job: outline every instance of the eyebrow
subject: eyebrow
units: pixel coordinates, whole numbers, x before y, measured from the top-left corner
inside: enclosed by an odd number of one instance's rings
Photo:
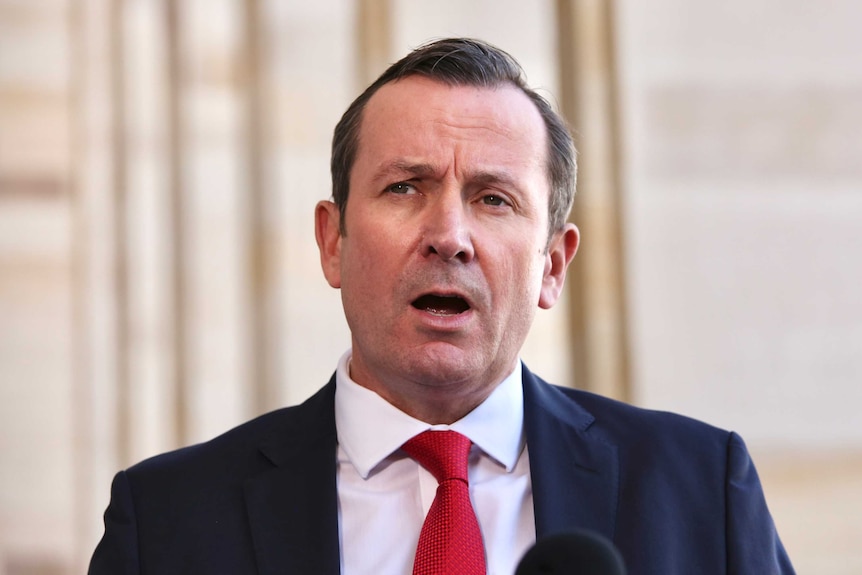
[[[418,163],[398,159],[381,166],[375,173],[374,181],[385,179],[394,175],[400,177],[404,175],[420,178],[433,177],[440,172],[438,167],[429,163]],[[502,184],[509,187],[518,188],[517,181],[508,170],[481,170],[468,174],[467,181],[478,184]]]
[[[428,177],[438,172],[438,170],[434,165],[426,163],[416,163],[398,159],[381,166],[375,171],[373,179],[375,181],[386,179],[396,175],[399,177],[406,175],[414,177]]]
[[[505,187],[518,188],[518,184],[515,178],[506,170],[501,170],[499,171],[481,171],[471,174],[469,181],[481,184],[501,184]]]

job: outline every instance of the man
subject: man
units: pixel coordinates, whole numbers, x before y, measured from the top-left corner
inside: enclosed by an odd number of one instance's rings
[[[578,529],[591,529],[616,543],[631,574],[793,573],[769,515],[756,473],[740,437],[679,416],[646,411],[579,391],[551,386],[530,372],[517,358],[537,308],[555,304],[579,241],[577,228],[566,221],[574,195],[575,153],[565,125],[542,98],[526,87],[519,67],[507,54],[482,42],[450,38],[421,47],[391,67],[351,105],[334,132],[332,165],[334,202],[319,202],[314,217],[324,276],[340,292],[353,343],[328,384],[304,404],[265,415],[206,443],[153,458],[116,475],[105,520],[106,532],[91,562],[90,574],[272,573],[344,574],[513,573],[519,559],[538,537]],[[441,457],[461,460],[463,478],[444,471],[433,453],[444,437],[455,442]]]

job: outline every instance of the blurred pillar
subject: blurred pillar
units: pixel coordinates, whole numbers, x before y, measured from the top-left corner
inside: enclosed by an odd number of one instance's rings
[[[166,135],[168,170],[168,195],[170,199],[168,226],[172,244],[170,252],[171,261],[170,272],[170,326],[172,377],[174,408],[175,441],[177,445],[186,445],[191,435],[189,417],[190,398],[188,368],[187,318],[186,311],[188,296],[187,265],[187,247],[185,227],[187,204],[183,173],[185,161],[185,136],[182,101],[183,90],[181,36],[181,10],[177,0],[167,0],[162,10],[164,15],[167,64],[167,110]]]
[[[573,126],[579,154],[579,176],[573,218],[582,233],[582,246],[569,271],[568,284],[571,291],[573,362],[575,386],[623,400],[629,397],[629,376],[621,226],[621,205],[619,179],[619,138],[617,120],[613,9],[612,0],[557,0],[562,112]]]
[[[122,67],[116,49],[122,42],[120,37],[121,6],[111,0],[91,0],[70,4],[70,64],[72,184],[74,253],[73,274],[75,305],[74,325],[75,383],[74,403],[75,428],[76,502],[80,515],[75,526],[83,546],[95,538],[99,528],[91,509],[103,504],[105,485],[129,450],[129,428],[120,429],[129,387],[118,380],[128,376],[128,363],[121,357],[122,341],[128,335],[123,297],[115,291],[126,283],[121,269],[123,240],[113,236],[121,226],[113,220],[122,212],[123,195],[124,177],[113,172],[124,164],[114,143],[123,139],[121,131],[115,125],[124,114],[114,108],[115,98],[125,89],[120,81],[113,78],[115,71]],[[88,557],[80,556],[75,559],[82,567]]]
[[[271,226],[267,214],[271,213],[267,202],[266,177],[268,139],[264,124],[265,70],[266,72],[265,33],[262,24],[261,0],[246,0],[244,4],[243,75],[245,122],[245,144],[247,159],[245,196],[248,203],[246,229],[248,234],[246,258],[249,282],[247,307],[250,325],[247,330],[249,377],[253,387],[252,409],[258,414],[277,408],[280,404],[278,362],[274,360],[277,342],[276,276],[269,238]]]
[[[112,229],[111,236],[113,241],[112,262],[114,301],[114,340],[115,368],[114,377],[116,394],[117,432],[117,458],[125,464],[130,461],[132,431],[130,427],[131,401],[129,367],[129,338],[128,229],[128,170],[125,69],[125,2],[121,0],[112,0],[109,5],[109,51],[111,118],[112,173],[111,189]]]
[[[362,90],[374,81],[391,63],[392,34],[391,29],[392,9],[390,0],[359,0],[357,14],[357,38],[358,42],[357,83]]]

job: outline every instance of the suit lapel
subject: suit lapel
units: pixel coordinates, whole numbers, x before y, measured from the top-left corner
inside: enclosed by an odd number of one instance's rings
[[[320,392],[300,406],[294,408],[289,427],[261,447],[261,453],[273,463],[274,468],[248,480],[244,488],[255,553],[260,575],[279,575],[295,573],[312,573],[324,575],[337,575],[340,569],[337,509],[336,464],[336,435],[334,417],[334,378]]]
[[[260,575],[280,575],[294,573],[314,573],[322,575],[339,575],[340,565],[337,509],[336,456],[337,443],[334,416],[334,378],[321,391],[293,411],[289,426],[262,446],[260,452],[273,463],[273,468],[247,480],[245,494],[255,553]],[[541,380],[524,367],[525,430],[529,452],[537,537],[578,529],[592,529],[613,540],[618,504],[619,467],[616,446],[589,432],[595,418],[563,392]]]
[[[525,408],[525,428],[529,453],[537,537],[578,529],[595,530],[613,541],[618,502],[619,466],[616,446],[589,432],[595,418],[562,391],[537,378],[525,367],[523,373]]]

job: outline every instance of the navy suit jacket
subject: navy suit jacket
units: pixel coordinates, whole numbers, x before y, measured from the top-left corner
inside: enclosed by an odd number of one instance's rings
[[[593,529],[613,541],[622,553],[630,575],[786,574],[794,572],[773,525],[754,466],[740,436],[681,416],[644,410],[589,393],[549,385],[524,367],[525,428],[529,452],[537,537],[578,529]],[[105,519],[105,534],[94,553],[89,575],[277,575],[337,575],[339,570],[334,403],[335,378],[303,404],[266,414],[206,443],[157,456],[116,475]]]

